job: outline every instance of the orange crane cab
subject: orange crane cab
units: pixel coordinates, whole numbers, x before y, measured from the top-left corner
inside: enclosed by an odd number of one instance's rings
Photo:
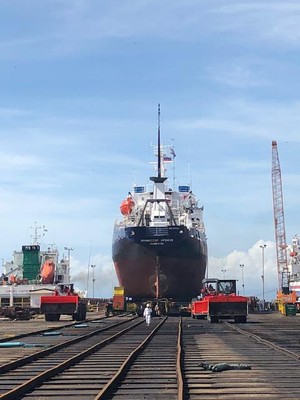
[[[203,288],[201,294],[198,298],[192,299],[191,306],[191,314],[192,318],[205,318],[209,319],[211,323],[217,323],[221,319],[233,319],[237,323],[247,323],[248,307],[248,298],[244,296],[236,295],[236,280],[205,279],[203,282]]]

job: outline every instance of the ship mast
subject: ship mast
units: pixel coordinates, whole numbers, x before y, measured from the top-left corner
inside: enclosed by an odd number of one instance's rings
[[[38,245],[40,244],[39,241],[41,238],[41,237],[45,236],[45,232],[47,232],[47,228],[46,230],[45,225],[41,226],[37,226],[37,222],[35,222],[34,227],[30,227],[34,232],[31,236],[33,240],[33,245]],[[42,233],[39,233],[40,230],[42,230]]]
[[[158,168],[158,176],[156,177],[150,177],[150,181],[151,179],[155,184],[156,187],[161,186],[157,184],[163,184],[164,182],[167,178],[161,176],[161,150],[160,131],[160,104],[158,104],[158,158],[157,162]],[[161,189],[164,187],[162,185]]]
[[[160,139],[160,104],[158,104],[158,178],[161,178],[161,156]]]

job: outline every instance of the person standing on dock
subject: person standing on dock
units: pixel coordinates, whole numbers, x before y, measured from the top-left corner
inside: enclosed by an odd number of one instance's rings
[[[160,308],[158,302],[155,306],[154,311],[155,309],[155,315],[159,317],[161,314]]]
[[[149,303],[148,303],[145,308],[144,311],[143,315],[145,318],[147,325],[148,327],[150,324],[152,312],[152,310]]]

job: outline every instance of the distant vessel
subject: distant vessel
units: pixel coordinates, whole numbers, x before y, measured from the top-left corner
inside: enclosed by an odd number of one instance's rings
[[[31,298],[32,293],[40,291],[54,291],[56,284],[66,284],[70,283],[70,275],[69,260],[64,258],[59,259],[59,251],[55,248],[49,247],[45,250],[41,250],[38,240],[38,227],[35,226],[35,232],[32,244],[22,246],[22,250],[13,252],[13,260],[9,262],[3,263],[3,271],[1,276],[0,295],[0,306],[30,306]]]
[[[177,300],[188,301],[200,293],[202,282],[204,278],[207,264],[207,241],[203,219],[203,207],[198,207],[198,202],[189,185],[180,185],[177,190],[171,189],[166,176],[166,167],[174,162],[175,155],[174,146],[160,144],[160,108],[158,114],[158,145],[154,146],[156,158],[157,176],[149,177],[153,184],[144,186],[134,185],[132,190],[121,204],[122,220],[115,222],[113,235],[112,256],[116,272],[120,285],[125,287],[127,295],[134,299],[161,298],[172,298]]]
[[[292,244],[288,247],[289,262],[288,267],[290,278],[290,290],[292,290],[296,292],[297,296],[300,296],[300,241],[298,237],[298,235],[295,235],[292,240]]]

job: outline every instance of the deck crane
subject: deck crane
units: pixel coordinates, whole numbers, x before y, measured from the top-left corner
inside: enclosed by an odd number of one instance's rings
[[[273,204],[274,222],[275,228],[276,250],[277,261],[278,283],[278,292],[282,292],[284,294],[289,294],[289,275],[287,261],[287,251],[285,227],[284,213],[283,196],[281,173],[281,171],[276,141],[272,141],[272,182]]]

